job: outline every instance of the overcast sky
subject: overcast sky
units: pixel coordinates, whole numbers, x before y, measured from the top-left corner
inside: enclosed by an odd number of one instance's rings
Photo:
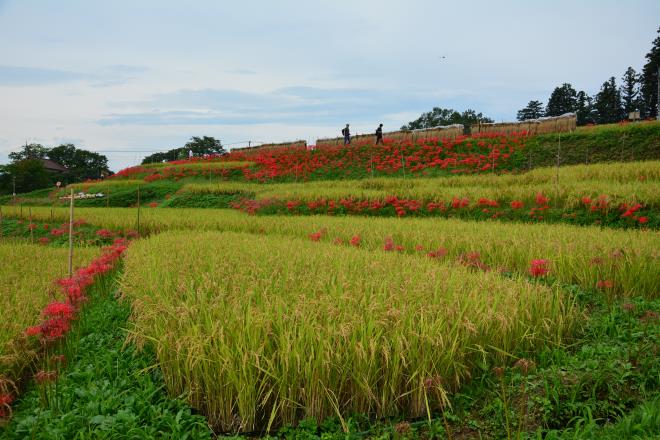
[[[7,154],[27,141],[51,146],[68,142],[108,155],[113,170],[138,162],[150,151],[182,146],[191,136],[212,135],[226,144],[250,140],[258,142],[304,139],[312,142],[318,137],[338,135],[343,124],[350,122],[354,132],[372,132],[381,121],[387,130],[394,130],[435,106],[477,110],[497,120],[514,120],[517,111],[533,98],[545,102],[554,87],[568,81],[577,89],[593,93],[613,74],[618,80],[629,65],[640,70],[660,22],[660,1],[622,0],[532,2],[528,1],[479,1],[445,2],[434,0],[378,1],[166,1],[160,0],[102,1],[50,1],[0,0],[0,163],[7,162]]]

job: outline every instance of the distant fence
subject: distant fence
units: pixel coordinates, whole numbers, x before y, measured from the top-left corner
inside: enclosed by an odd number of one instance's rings
[[[245,152],[271,149],[290,148],[298,147],[305,148],[307,147],[307,140],[297,140],[291,142],[273,143],[263,144],[256,146],[251,147],[233,148],[231,150],[232,152],[239,151]]]
[[[431,138],[454,138],[464,133],[464,127],[460,123],[455,125],[434,127],[425,129],[411,130],[402,130],[384,133],[382,137],[399,141],[414,141]],[[326,147],[339,146],[343,145],[344,137],[338,137],[336,138],[327,138],[317,139],[316,143],[316,147]],[[352,142],[358,142],[367,139],[375,141],[375,134],[362,134],[350,137]]]
[[[471,134],[500,133],[508,133],[526,131],[531,135],[560,132],[570,132],[576,130],[577,122],[576,114],[572,113],[568,113],[563,115],[555,117],[545,117],[537,119],[517,122],[487,123],[473,124],[471,127]]]

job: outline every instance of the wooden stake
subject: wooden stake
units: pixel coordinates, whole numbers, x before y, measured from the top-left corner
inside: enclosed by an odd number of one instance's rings
[[[34,243],[34,238],[33,225],[32,220],[31,207],[29,207],[29,223],[28,227],[30,230],[30,234],[31,242]]]
[[[140,187],[138,184],[137,193],[137,229],[138,237],[140,234]]]
[[[68,270],[69,278],[72,278],[73,272],[72,274],[73,268],[73,229],[74,207],[74,192],[72,187],[70,194],[70,210],[69,233],[69,247],[68,266]]]

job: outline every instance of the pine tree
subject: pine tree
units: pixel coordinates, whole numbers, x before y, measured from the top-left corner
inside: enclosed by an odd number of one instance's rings
[[[622,78],[622,84],[620,90],[623,107],[626,114],[639,110],[639,89],[640,77],[632,67],[628,67]]]
[[[657,107],[658,99],[657,93],[658,81],[658,68],[660,65],[660,35],[652,42],[653,46],[649,52],[645,57],[647,61],[643,68],[641,76],[641,112],[643,118],[650,117],[656,117],[658,109]],[[657,32],[660,34],[660,27]]]
[[[577,103],[577,93],[570,83],[564,83],[562,86],[555,88],[550,97],[546,109],[546,116],[559,116],[566,113],[575,112]]]
[[[621,93],[617,87],[615,78],[611,77],[608,81],[604,82],[595,98],[594,107],[597,113],[598,123],[610,123],[619,122],[623,117],[623,107],[621,101]]]
[[[539,101],[533,100],[528,103],[526,107],[518,111],[517,116],[517,121],[522,121],[532,119],[537,119],[543,116],[544,112],[543,107],[543,103]]]
[[[595,123],[596,119],[594,116],[593,102],[593,98],[589,96],[585,91],[581,91],[577,93],[576,100],[576,107],[577,125],[583,125],[591,123]]]

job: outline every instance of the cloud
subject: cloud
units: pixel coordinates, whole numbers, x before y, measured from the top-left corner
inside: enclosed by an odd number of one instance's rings
[[[405,91],[349,88],[321,88],[302,86],[292,86],[261,93],[229,89],[180,90],[155,96],[140,102],[118,103],[133,108],[143,108],[143,111],[117,112],[106,115],[98,122],[103,125],[236,125],[274,123],[306,125],[343,123],[347,121],[369,123],[387,116],[394,107],[404,114],[418,114],[446,101],[457,103],[471,95],[470,91],[442,92]]]
[[[81,81],[89,78],[90,76],[76,72],[62,70],[43,68],[25,67],[0,65],[0,86],[7,86],[47,85],[70,82]]]
[[[235,75],[254,75],[258,73],[257,71],[249,69],[245,69],[240,68],[236,69],[233,69],[225,70],[225,73]]]
[[[103,67],[94,72],[90,73],[79,72],[39,67],[32,67],[0,65],[0,86],[37,86],[81,82],[86,82],[93,87],[105,87],[124,84],[135,79],[148,70],[146,67],[125,65],[113,65]]]

